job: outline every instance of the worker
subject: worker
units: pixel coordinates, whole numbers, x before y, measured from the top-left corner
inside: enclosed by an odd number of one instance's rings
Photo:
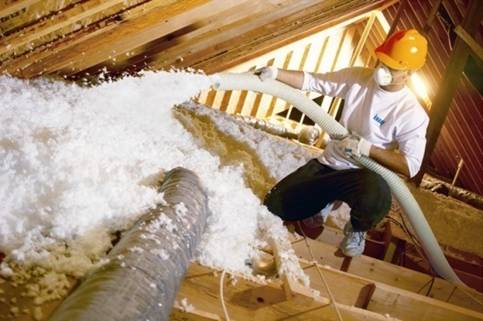
[[[265,67],[255,71],[261,80],[275,79],[303,91],[313,91],[325,95],[345,99],[340,122],[350,133],[343,137],[332,137],[319,157],[311,160],[276,184],[266,195],[264,203],[270,211],[286,221],[297,221],[302,230],[312,232],[315,227],[320,231],[311,237],[316,238],[323,229],[322,225],[335,203],[345,202],[351,207],[350,218],[344,228],[344,238],[340,245],[343,254],[352,257],[364,253],[366,232],[380,222],[389,211],[391,203],[391,191],[385,180],[378,174],[361,166],[354,158],[363,155],[394,171],[407,177],[413,177],[419,170],[423,159],[426,141],[426,134],[429,118],[415,96],[406,85],[412,73],[424,65],[427,52],[427,40],[417,31],[413,29],[393,33],[375,51],[378,61],[376,68],[353,67],[326,73],[314,73]]]

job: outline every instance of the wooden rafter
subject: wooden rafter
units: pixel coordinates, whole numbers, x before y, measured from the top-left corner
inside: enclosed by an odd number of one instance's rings
[[[185,56],[184,64],[205,70],[209,73],[223,70],[302,38],[368,12],[374,9],[383,9],[396,1],[381,1],[365,2],[353,1],[346,6],[338,1],[331,4],[339,4],[334,7],[328,2],[319,2],[303,9],[299,7],[294,9],[299,9],[276,19],[272,23],[263,25],[230,39],[223,40],[215,46],[206,47],[202,50],[197,50],[195,55]]]
[[[108,32],[115,28],[120,24],[140,17],[150,11],[157,8],[164,8],[176,0],[151,0],[151,1],[129,8],[125,11],[120,12],[109,18],[104,21],[95,22],[77,31],[57,39],[52,43],[48,43],[37,47],[32,51],[24,54],[18,57],[13,57],[8,61],[4,61],[0,68],[0,72],[5,72],[14,75],[21,75],[22,71],[31,65],[39,62],[51,55],[61,51],[66,50],[76,45],[95,37],[99,37],[103,34]]]
[[[416,184],[420,183],[424,174],[428,168],[431,156],[444,124],[454,97],[458,84],[460,80],[470,52],[470,48],[465,44],[464,40],[458,37],[455,43],[454,49],[451,54],[449,62],[440,85],[436,96],[433,101],[433,106],[430,112],[430,120],[427,132],[427,142],[421,171],[412,179]],[[472,0],[468,7],[468,11],[462,23],[463,29],[471,35],[474,34],[480,24],[483,14],[483,1],[479,0]]]
[[[17,49],[22,46],[30,43],[44,36],[59,30],[65,27],[112,7],[125,2],[124,0],[91,0],[87,2],[73,7],[66,11],[56,15],[55,18],[41,21],[21,31],[20,34],[15,33],[5,38],[0,41],[0,55],[15,51]]]
[[[448,302],[463,307],[483,312],[483,307],[477,301],[483,302],[483,294],[471,289],[462,290],[456,287],[452,284],[438,277],[433,278],[429,275],[385,262],[368,256],[362,256],[349,259],[343,256],[337,256],[337,246],[322,242],[311,240],[307,240],[311,246],[314,256],[318,258],[318,263],[322,265],[328,265],[336,269],[342,269],[347,272],[363,278],[369,279],[418,294],[425,294],[435,299]],[[297,255],[301,258],[309,260],[310,256],[309,253],[303,241],[300,240],[292,244]],[[341,234],[330,228],[326,228],[323,234],[327,234],[324,238],[334,240],[334,243],[339,243],[342,238]],[[469,297],[475,297],[476,301]]]
[[[8,16],[29,6],[35,4],[41,0],[21,0],[19,1],[14,1],[9,4],[4,5],[0,6],[0,18],[2,18]]]
[[[102,63],[110,70],[119,70],[128,69],[134,65],[142,66],[146,56],[151,58],[148,60],[156,59],[158,53],[167,52],[171,52],[172,48],[192,43],[200,37],[208,37],[212,34],[217,33],[224,32],[227,25],[239,25],[249,17],[250,19],[265,15],[277,7],[266,1],[251,1],[249,2],[242,2],[238,5],[221,12],[217,15],[203,18],[197,24],[200,26],[194,30],[160,42],[149,47],[141,47],[134,49],[128,57],[121,55],[116,56],[116,61],[106,61]],[[180,55],[176,58],[179,60],[182,55]]]
[[[134,64],[139,66],[147,62],[152,69],[190,66],[211,72],[227,68],[235,64],[340,22],[374,9],[381,9],[397,0],[375,0],[370,2],[358,0],[343,3],[339,0],[332,0],[324,2],[313,0],[296,1],[292,0],[250,1],[245,7],[243,2],[221,1],[218,6],[216,1],[176,1],[170,0],[171,4],[158,8],[147,8],[144,17],[138,17],[117,23],[117,27],[108,19],[104,28],[96,28],[94,24],[83,30],[73,32],[63,39],[59,39],[17,57],[10,55],[9,60],[3,62],[0,71],[27,78],[50,73],[59,73],[65,75],[75,74],[87,70],[94,71],[105,66],[120,70]],[[187,27],[188,32],[163,40],[168,42],[158,42],[159,48],[157,52],[153,41],[174,33]],[[196,10],[190,13],[192,6],[199,6]],[[201,8],[211,6],[212,10],[204,10]],[[162,0],[153,0],[148,3]]]
[[[483,49],[480,44],[478,44],[474,38],[459,25],[454,30],[457,35],[464,41],[475,57],[481,61],[483,60]]]
[[[43,61],[47,58],[74,47],[92,39],[100,39],[102,35],[113,30],[120,25],[139,18],[145,15],[155,9],[168,10],[172,4],[180,0],[155,0],[139,1],[129,1],[130,7],[125,7],[121,10],[103,18],[97,21],[92,22],[80,29],[69,32],[49,42],[43,43],[36,47],[32,50],[17,56],[11,56],[0,64],[0,72],[6,73],[22,77],[22,71],[32,65]],[[84,50],[79,55],[85,55]]]
[[[97,36],[61,52],[56,52],[42,61],[28,68],[23,72],[26,77],[30,77],[45,73],[60,71],[66,73],[70,71],[80,71],[98,64],[102,62],[113,58],[117,55],[124,54],[136,48],[165,35],[194,23],[199,17],[217,13],[240,3],[240,1],[230,0],[215,0],[211,1],[205,0],[182,0],[165,7],[152,10],[145,15],[127,22],[101,36]]]
[[[325,320],[338,321],[337,317],[333,308],[326,304],[320,304],[314,297],[325,298],[314,294],[310,296],[307,292],[300,293],[295,297],[287,298],[283,281],[269,282],[267,283],[248,279],[242,275],[234,274],[229,274],[230,278],[236,278],[236,285],[231,285],[228,281],[224,285],[224,294],[230,316],[233,321],[266,320],[281,320],[290,316],[299,316],[293,320],[320,320],[320,315],[324,315]],[[224,319],[219,297],[220,272],[194,263],[191,266],[178,294],[178,301],[184,298],[197,309],[201,309],[214,315],[218,315]],[[336,303],[345,320],[388,320],[382,315],[347,305]],[[186,320],[181,318],[177,319],[172,317],[171,321]],[[182,317],[187,317],[178,311],[176,313]]]
[[[385,320],[387,315],[403,320],[438,321],[458,321],[483,320],[483,314],[384,284],[360,277],[325,266],[317,265],[322,271],[335,297],[337,307],[345,320]],[[224,283],[224,295],[232,320],[260,320],[261,316],[266,321],[277,320],[297,315],[302,319],[307,321],[318,320],[323,316],[326,320],[338,320],[334,310],[331,306],[322,303],[327,296],[325,289],[316,273],[314,264],[301,259],[301,264],[311,279],[311,289],[321,292],[319,297],[315,292],[296,290],[296,298],[287,297],[284,288],[285,281],[278,280],[259,283],[255,280],[248,280],[243,276],[235,274],[230,274],[230,278],[236,278],[234,285],[229,282]],[[190,268],[178,294],[179,301],[184,298],[197,309],[202,309],[212,314],[223,316],[219,298],[220,272],[194,263]]]
[[[349,4],[355,11],[348,12],[347,7],[340,6],[334,9],[333,7],[339,1],[321,2],[312,0],[295,2],[291,1],[286,1],[283,6],[272,10],[253,14],[248,17],[226,24],[220,28],[208,29],[206,33],[189,34],[181,39],[179,44],[153,54],[150,58],[150,66],[154,69],[168,68],[172,66],[179,67],[193,67],[202,69],[210,73],[223,70],[281,46],[302,38],[317,31],[325,29],[336,23],[333,19],[336,17],[337,22],[347,21],[369,11],[389,5],[395,1],[376,1],[368,3]],[[184,57],[180,61],[178,57]]]

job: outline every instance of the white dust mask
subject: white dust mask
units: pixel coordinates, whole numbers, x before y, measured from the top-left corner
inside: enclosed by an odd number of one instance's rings
[[[374,73],[374,78],[376,82],[379,86],[386,86],[392,83],[392,75],[388,68],[383,65],[379,65],[376,69]]]

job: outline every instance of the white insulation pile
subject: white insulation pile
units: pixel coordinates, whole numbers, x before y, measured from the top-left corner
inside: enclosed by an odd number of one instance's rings
[[[3,76],[0,80],[0,250],[8,256],[0,267],[0,274],[5,277],[12,273],[10,267],[14,263],[23,266],[39,266],[47,271],[80,277],[99,262],[111,245],[111,236],[114,231],[126,229],[142,214],[163,198],[154,189],[142,183],[150,176],[181,166],[196,172],[208,194],[210,216],[198,259],[204,264],[241,272],[250,272],[246,262],[259,242],[256,230],[269,228],[279,240],[288,238],[280,220],[269,213],[250,189],[245,186],[242,167],[238,166],[221,166],[218,157],[199,147],[192,136],[172,115],[171,107],[184,102],[211,85],[206,75],[189,73],[147,72],[141,77],[128,77],[116,82],[106,82],[93,88],[82,88],[75,85],[45,80],[25,81]],[[280,146],[271,146],[269,140],[251,135],[245,143],[252,144],[273,176],[279,179],[305,162],[305,157],[294,157],[290,145],[283,151]],[[244,134],[236,129],[237,124],[220,124],[219,128],[234,136]],[[294,274],[303,272],[293,269]]]

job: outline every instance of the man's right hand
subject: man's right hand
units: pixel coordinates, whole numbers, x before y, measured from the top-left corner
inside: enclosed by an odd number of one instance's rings
[[[258,76],[260,79],[260,80],[264,81],[268,79],[277,79],[278,72],[278,68],[271,66],[267,66],[269,67],[263,67],[256,70],[255,70],[254,74]]]

